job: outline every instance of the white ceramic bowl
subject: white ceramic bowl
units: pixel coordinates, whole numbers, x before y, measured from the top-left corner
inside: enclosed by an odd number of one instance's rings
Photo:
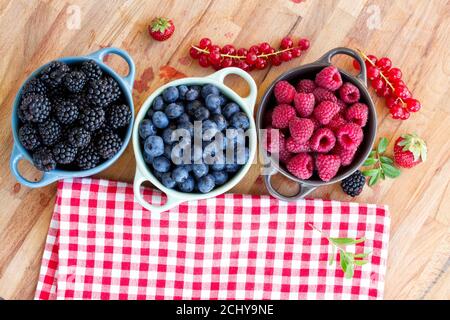
[[[133,147],[136,160],[136,170],[133,188],[136,200],[145,208],[153,213],[160,213],[170,209],[185,201],[198,200],[217,196],[226,192],[237,184],[245,175],[248,171],[252,163],[255,156],[257,145],[257,138],[255,122],[253,116],[253,110],[255,105],[257,94],[257,87],[252,77],[246,72],[238,68],[232,67],[225,68],[206,77],[194,77],[179,79],[171,82],[159,88],[150,95],[144,103],[136,117],[132,137]],[[166,187],[154,176],[145,163],[139,140],[139,125],[145,116],[154,99],[161,94],[163,90],[170,86],[189,85],[203,85],[205,84],[212,84],[218,87],[223,94],[232,101],[236,102],[247,115],[250,121],[249,136],[249,158],[247,163],[226,183],[214,189],[208,193],[186,193],[174,190]],[[151,204],[143,198],[140,188],[144,181],[148,181],[166,194],[167,198],[166,203],[160,206]],[[243,78],[248,84],[250,88],[250,92],[248,96],[243,98],[224,84],[224,78],[231,74],[235,74]]]

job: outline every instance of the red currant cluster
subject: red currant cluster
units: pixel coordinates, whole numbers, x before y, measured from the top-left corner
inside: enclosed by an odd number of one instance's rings
[[[385,57],[378,59],[373,55],[367,55],[360,51],[359,54],[364,58],[367,70],[367,77],[370,81],[372,87],[374,88],[377,95],[386,99],[386,104],[389,109],[393,119],[398,119],[405,120],[409,118],[411,112],[416,112],[420,110],[421,106],[420,102],[412,97],[411,93],[402,79],[402,73],[400,69],[392,66],[392,62],[389,58]],[[353,65],[358,71],[360,68],[358,62],[354,60]]]
[[[250,71],[254,69],[264,69],[270,64],[277,66],[284,62],[290,61],[292,58],[299,57],[301,53],[309,48],[310,44],[309,40],[305,38],[298,41],[298,46],[294,46],[293,40],[289,37],[286,37],[281,40],[280,49],[276,50],[266,42],[251,46],[248,50],[244,48],[236,49],[233,45],[229,44],[222,47],[213,44],[209,38],[202,38],[198,45],[192,45],[190,49],[190,56],[198,61],[201,66],[205,68],[211,66],[217,70],[232,66],[240,68],[246,71]]]

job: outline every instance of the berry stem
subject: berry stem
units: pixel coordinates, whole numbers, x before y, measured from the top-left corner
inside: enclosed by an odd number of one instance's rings
[[[288,48],[276,51],[272,53],[264,54],[257,55],[258,58],[266,58],[270,56],[277,55],[290,50],[294,49],[294,47],[290,47],[292,48]],[[237,55],[221,54],[223,53],[219,54],[223,57],[226,57],[234,59],[244,59],[247,57],[245,56]],[[202,53],[208,54],[210,53],[208,50],[204,49],[202,49],[194,45],[191,45],[191,47]]]

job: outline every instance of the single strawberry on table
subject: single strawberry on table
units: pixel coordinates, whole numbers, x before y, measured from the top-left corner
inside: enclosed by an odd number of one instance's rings
[[[154,39],[158,41],[162,41],[166,40],[171,37],[174,32],[175,28],[175,27],[172,20],[167,18],[161,17],[157,17],[152,20],[151,23],[148,28],[150,36]]]
[[[425,141],[419,137],[415,134],[403,134],[396,140],[394,148],[394,161],[398,166],[406,168],[410,168],[422,162],[426,161],[427,153],[427,147]]]

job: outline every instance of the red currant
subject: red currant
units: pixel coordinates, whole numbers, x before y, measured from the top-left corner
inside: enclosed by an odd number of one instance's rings
[[[367,57],[369,61],[366,60],[365,62],[366,66],[367,67],[371,65],[376,65],[377,61],[377,58],[373,55],[368,55]],[[371,62],[373,63],[370,63]]]
[[[237,51],[237,55],[240,56],[244,56],[244,57],[246,56],[248,52],[247,49],[243,48],[239,48]]]
[[[384,81],[380,78],[379,78],[372,80],[371,84],[374,89],[374,90],[378,91],[376,90],[382,90],[385,86],[386,85]]]
[[[245,71],[249,71],[249,65],[244,61],[240,61],[239,66],[239,67]]]
[[[271,54],[275,53],[276,50],[272,47],[265,53],[267,54]]]
[[[291,48],[293,46],[293,42],[291,38],[289,37],[284,37],[281,42],[280,47],[283,49]]]
[[[400,119],[403,120],[407,120],[410,116],[410,112],[408,110],[404,109],[403,108],[403,113]]]
[[[255,63],[255,67],[258,69],[264,69],[267,65],[267,60],[263,58],[257,58],[257,59]]]
[[[248,51],[250,52],[254,52],[256,55],[260,54],[259,46],[255,45],[254,45],[250,47]]]
[[[211,45],[209,48],[210,53],[213,52],[220,53],[221,49],[220,46],[216,45]]]
[[[209,66],[210,64],[208,57],[208,55],[202,55],[200,56],[198,61],[200,66],[205,67],[205,68]]]
[[[291,60],[292,58],[292,53],[289,51],[285,51],[280,54],[281,60],[286,62]]]
[[[245,60],[247,64],[252,65],[256,62],[257,58],[258,60],[257,54],[252,51],[251,51],[246,55],[246,59]]]
[[[300,56],[302,51],[301,50],[299,47],[296,47],[292,49],[291,52],[293,57],[298,57]]]
[[[390,96],[386,97],[386,105],[388,108],[392,108],[394,105],[398,103],[396,97],[395,97]]]
[[[264,43],[259,44],[259,49],[261,53],[268,53],[268,49],[269,51],[271,47],[270,46],[267,42],[262,42]]]
[[[406,85],[404,81],[400,79],[399,80],[393,81],[392,84],[394,87],[402,86],[405,86],[406,88]]]
[[[193,47],[191,47],[189,51],[190,55],[193,59],[197,59],[201,56],[201,52],[196,49]]]
[[[278,55],[274,55],[270,57],[270,62],[271,60],[272,65],[277,66],[279,66],[282,62],[279,56]]]
[[[217,71],[218,70],[222,69],[221,64],[220,62],[218,63],[210,65],[214,68],[213,69]]]
[[[208,57],[211,64],[216,64],[220,63],[221,56],[220,53],[213,51],[212,50],[209,54],[209,57]]]
[[[380,97],[387,97],[392,95],[392,89],[387,85],[386,85],[381,88],[382,89],[376,90],[376,94]]]
[[[392,64],[391,60],[389,58],[385,57],[384,57],[379,60],[378,60],[376,64],[381,70],[382,71],[387,71],[391,68]]]
[[[419,101],[415,99],[411,98],[410,98],[405,101],[406,103],[406,108],[411,112],[416,112],[420,110],[421,109],[421,105]]]
[[[360,70],[360,65],[358,61],[359,60],[353,59],[353,62],[352,63],[354,68],[358,71]]]
[[[212,43],[210,39],[208,38],[202,38],[199,43],[199,47],[202,49],[205,49],[209,47]]]
[[[231,67],[233,64],[233,62],[231,58],[227,58],[227,57],[225,58],[221,61],[220,66],[224,68],[229,67]]]
[[[367,76],[369,80],[372,80],[376,79],[380,77],[380,71],[377,67],[373,66],[369,66],[367,69]]]
[[[399,104],[395,104],[390,110],[390,112],[392,116],[393,119],[401,119],[403,116],[404,111],[403,107]]]
[[[388,71],[387,76],[390,81],[396,81],[401,79],[402,75],[402,73],[400,69],[398,68],[392,68]]]
[[[233,45],[229,44],[222,47],[221,52],[222,54],[226,54],[231,55],[235,54],[236,50]]]
[[[398,97],[402,99],[407,99],[411,97],[411,93],[410,92],[406,86],[398,86],[394,88],[394,94]]]
[[[303,38],[299,40],[298,45],[302,51],[307,50],[310,46],[310,41],[308,39],[304,38]]]

